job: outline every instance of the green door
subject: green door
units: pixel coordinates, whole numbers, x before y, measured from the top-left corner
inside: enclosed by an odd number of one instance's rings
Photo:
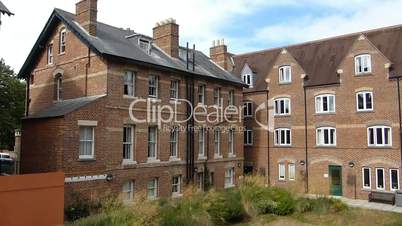
[[[342,167],[340,166],[336,166],[330,165],[329,168],[330,189],[330,194],[336,196],[342,196]]]

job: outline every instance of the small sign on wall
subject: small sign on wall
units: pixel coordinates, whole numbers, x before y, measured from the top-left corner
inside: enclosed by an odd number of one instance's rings
[[[324,178],[328,178],[328,174],[323,174]]]

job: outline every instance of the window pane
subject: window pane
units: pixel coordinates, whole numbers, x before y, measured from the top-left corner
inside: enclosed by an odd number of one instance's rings
[[[399,178],[398,177],[398,171],[395,169],[391,169],[390,172],[391,176],[390,174],[391,182],[391,189],[395,189],[395,190],[399,189],[398,182]]]
[[[329,144],[329,138],[328,129],[324,129],[323,132],[324,130],[324,144]]]
[[[374,129],[373,128],[369,128],[369,143],[370,145],[374,145]]]
[[[376,136],[377,144],[383,144],[383,129],[381,128],[376,128]]]
[[[363,171],[363,179],[364,187],[370,187],[371,185],[370,180],[371,180],[369,171],[371,171],[367,168],[364,168]]]
[[[323,106],[323,111],[326,112],[328,111],[328,97],[324,96],[323,98],[322,96]]]
[[[290,130],[286,130],[286,136],[287,140],[286,144],[290,145],[291,141],[291,133],[290,135],[291,131]]]
[[[388,128],[384,128],[384,144],[388,144],[386,145],[390,144],[390,129]]]
[[[366,109],[372,109],[372,93],[366,93]]]
[[[380,188],[384,188],[384,170],[382,169],[377,169],[377,187]]]
[[[363,110],[364,108],[364,101],[363,94],[358,94],[358,108],[359,110]]]

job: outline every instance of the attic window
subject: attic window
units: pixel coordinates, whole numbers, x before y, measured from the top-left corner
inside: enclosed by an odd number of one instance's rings
[[[139,39],[139,47],[142,49],[148,54],[150,53],[150,41],[143,39]]]
[[[249,88],[253,88],[253,78],[252,74],[244,74],[242,77],[244,83],[250,86],[249,87]]]

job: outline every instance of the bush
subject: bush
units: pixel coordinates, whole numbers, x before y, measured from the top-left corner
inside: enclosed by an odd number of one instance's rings
[[[125,226],[140,225],[135,223],[139,220],[139,216],[134,213],[136,212],[132,210],[127,208],[121,208],[119,209],[111,212],[98,214],[99,215],[94,215],[77,221],[72,225],[77,226],[111,226],[109,225],[118,226]]]
[[[297,200],[296,209],[298,213],[310,212],[310,211],[318,213],[336,213],[348,209],[347,205],[340,200],[338,199],[324,197],[320,197],[316,199],[300,198]]]
[[[223,224],[237,222],[243,220],[246,215],[246,213],[242,203],[241,202],[241,196],[239,190],[224,190],[226,191],[215,192],[211,192],[208,194],[207,211],[213,223],[220,225]]]
[[[93,205],[89,200],[90,199],[84,198],[82,197],[79,192],[73,192],[71,195],[73,202],[65,208],[65,215],[68,221],[73,221],[89,216]]]

